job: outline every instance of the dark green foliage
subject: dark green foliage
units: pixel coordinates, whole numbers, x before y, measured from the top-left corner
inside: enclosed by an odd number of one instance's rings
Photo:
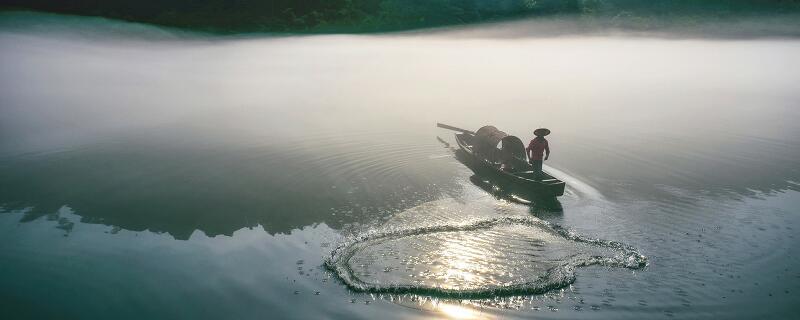
[[[221,32],[252,32],[265,31],[288,32],[363,32],[395,30],[479,22],[530,15],[553,15],[562,14],[621,19],[650,23],[663,18],[685,20],[728,18],[743,15],[793,13],[800,11],[800,1],[796,0],[608,0],[301,0],[112,0],[107,1],[87,0],[58,1],[54,0],[0,0],[0,7],[8,9],[30,9],[61,13],[96,16]]]

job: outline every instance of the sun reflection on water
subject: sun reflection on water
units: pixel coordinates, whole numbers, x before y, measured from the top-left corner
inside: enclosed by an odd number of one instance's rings
[[[451,319],[489,319],[488,315],[482,313],[471,308],[460,305],[454,304],[440,303],[437,308],[438,311],[443,314],[446,318]]]
[[[476,250],[481,249],[475,247],[473,241],[460,237],[447,237],[443,243],[439,255],[441,259],[443,271],[440,274],[442,275],[443,287],[453,288],[464,287],[471,287],[482,283],[486,280],[479,273],[487,269],[486,262],[474,257]]]

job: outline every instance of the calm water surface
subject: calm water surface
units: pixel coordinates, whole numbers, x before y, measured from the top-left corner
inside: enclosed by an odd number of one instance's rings
[[[153,28],[92,20],[66,19],[0,29],[0,301],[3,318],[123,319],[382,318],[740,318],[790,318],[799,314],[800,254],[796,232],[800,226],[800,40],[674,40],[627,36],[488,38],[454,30],[395,35],[219,38],[166,33]],[[490,123],[528,140],[534,127],[550,127],[553,153],[546,169],[568,182],[566,194],[556,203],[525,204],[484,184],[437,137],[454,146],[453,133],[435,128],[437,121],[471,129]],[[395,285],[411,288],[402,294],[356,292],[342,281],[356,276],[363,290]],[[354,246],[343,270],[325,268],[325,261],[348,244]],[[544,290],[501,290],[514,283],[541,284]],[[642,255],[645,267],[625,265],[633,253]],[[582,240],[609,240],[630,251]]]

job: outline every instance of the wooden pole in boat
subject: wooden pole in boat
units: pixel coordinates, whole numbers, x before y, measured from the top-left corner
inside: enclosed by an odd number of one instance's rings
[[[463,129],[445,124],[441,123],[437,123],[437,127],[446,129],[474,135],[475,134],[474,132],[469,130]]]

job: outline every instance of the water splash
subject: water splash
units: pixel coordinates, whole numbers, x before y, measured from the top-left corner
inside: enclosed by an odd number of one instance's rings
[[[619,242],[583,237],[563,228],[532,217],[520,216],[476,219],[460,224],[445,224],[406,228],[389,228],[355,236],[336,248],[325,262],[325,266],[336,274],[350,289],[360,292],[401,294],[408,293],[469,299],[528,294],[538,294],[564,287],[575,282],[575,268],[594,265],[638,269],[647,266],[647,259],[634,248]]]

